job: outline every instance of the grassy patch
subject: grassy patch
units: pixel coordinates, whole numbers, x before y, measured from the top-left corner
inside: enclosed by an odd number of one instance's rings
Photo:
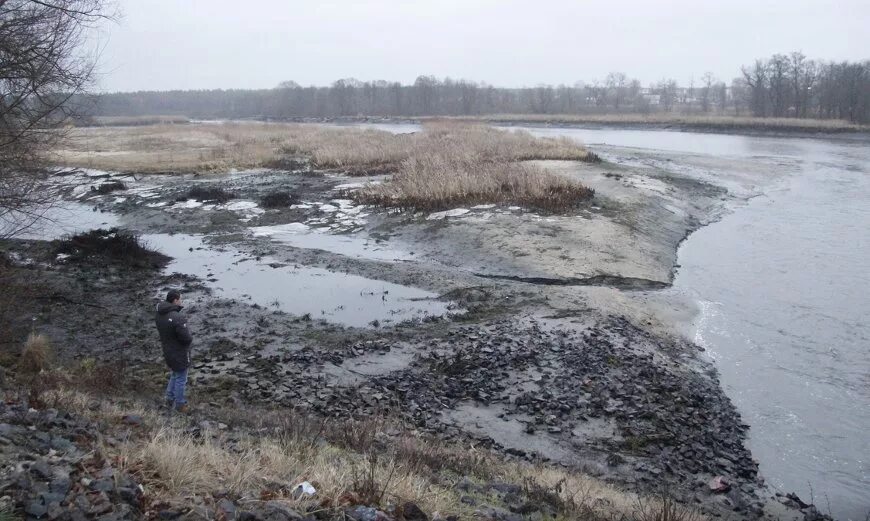
[[[78,128],[71,131],[62,148],[56,151],[58,160],[65,165],[110,170],[148,172],[193,172],[267,166],[295,170],[312,168],[341,170],[353,174],[389,173],[396,170],[403,161],[426,150],[449,146],[460,134],[483,160],[499,159],[507,161],[530,159],[559,159],[592,160],[596,157],[578,143],[567,139],[536,138],[523,131],[501,131],[480,125],[462,125],[454,123],[428,122],[423,132],[408,134],[395,134],[377,130],[348,127],[333,127],[321,125],[232,122],[223,124],[157,125],[111,128]]]
[[[580,184],[530,165],[503,163],[489,163],[477,164],[470,162],[446,160],[438,157],[428,157],[411,161],[388,182],[378,185],[367,186],[352,195],[360,203],[419,210],[443,210],[461,206],[487,203],[512,204],[550,212],[565,211],[592,197],[595,192]]]
[[[767,118],[743,116],[724,116],[696,114],[657,113],[648,115],[642,114],[498,114],[482,116],[461,116],[454,119],[461,121],[480,121],[498,123],[550,123],[565,124],[630,125],[660,127],[674,126],[690,129],[694,128],[727,131],[737,131],[746,130],[750,131],[845,132],[870,132],[870,126],[853,123],[844,120],[797,118]]]
[[[161,124],[184,124],[189,123],[189,119],[185,116],[171,115],[148,115],[144,116],[102,116],[94,117],[92,123],[98,126],[137,126]]]
[[[77,262],[91,260],[116,263],[139,268],[163,267],[169,262],[170,258],[163,254],[147,248],[135,234],[116,228],[94,230],[69,237],[56,242],[55,253],[59,255],[65,255],[68,262]]]
[[[450,125],[441,124],[426,129],[410,156],[402,161],[398,172],[389,181],[376,185],[369,185],[354,193],[354,198],[362,203],[419,210],[441,210],[463,205],[490,203],[519,205],[549,212],[558,212],[570,209],[594,195],[593,191],[579,183],[520,161],[536,159],[564,159],[594,162],[598,158],[576,142],[562,139],[552,140],[535,138],[526,132],[501,131],[482,126]]]
[[[47,369],[53,357],[53,351],[48,337],[42,334],[31,333],[28,337],[22,350],[18,364],[18,369],[21,373],[33,375]]]

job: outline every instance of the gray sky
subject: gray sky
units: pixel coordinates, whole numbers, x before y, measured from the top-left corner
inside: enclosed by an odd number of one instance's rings
[[[870,0],[499,0],[373,0],[367,1],[291,0],[118,0],[123,19],[103,32],[99,90],[112,91],[218,88],[270,88],[287,79],[306,85],[326,85],[339,78],[384,79],[410,83],[420,74],[484,81],[500,87],[601,80],[611,71],[622,71],[646,84],[670,76],[687,85],[693,76],[697,82],[706,70],[730,82],[742,65],[774,53],[800,50],[812,58],[862,60],[870,57]]]

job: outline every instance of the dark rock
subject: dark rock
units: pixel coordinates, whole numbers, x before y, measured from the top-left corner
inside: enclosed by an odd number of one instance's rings
[[[25,509],[25,513],[35,518],[41,518],[48,513],[48,507],[42,501],[37,499],[27,502]]]
[[[124,501],[128,503],[135,503],[139,500],[140,494],[140,489],[137,487],[120,487],[116,489],[120,498]]]
[[[50,491],[56,493],[66,495],[70,490],[72,485],[69,477],[58,477],[51,481],[49,487]]]
[[[104,478],[93,481],[90,485],[90,488],[93,490],[105,492],[112,492],[115,488],[115,484],[113,479],[109,478]]]
[[[223,498],[217,503],[216,507],[217,519],[231,520],[236,518],[236,512],[237,510],[235,504],[227,498]]]
[[[60,503],[64,500],[66,496],[65,494],[50,492],[42,492],[38,494],[38,498],[46,505],[50,505],[54,503]]]
[[[69,440],[63,437],[53,436],[50,443],[51,448],[58,451],[65,452],[75,447],[73,443]]]
[[[482,509],[475,512],[475,517],[488,520],[499,521],[524,521],[524,517],[522,515],[494,507],[489,507]]]
[[[239,512],[238,519],[252,521],[299,521],[305,518],[281,501],[272,500],[264,503],[256,505],[248,510]]]
[[[97,521],[122,521],[135,519],[136,517],[130,506],[126,504],[120,504],[115,506],[115,509],[111,512],[102,515],[96,518]]]
[[[122,423],[129,425],[140,425],[143,420],[142,416],[133,414],[129,414],[122,417]]]
[[[794,493],[788,493],[785,497],[793,503],[796,507],[800,509],[804,509],[813,505],[808,504],[801,500],[799,496]]]
[[[44,480],[49,480],[53,476],[53,472],[50,466],[46,461],[42,460],[37,460],[31,464],[29,470],[36,478]]]
[[[405,521],[428,521],[428,517],[415,503],[407,502],[402,505],[402,516]]]
[[[487,487],[491,489],[503,494],[513,494],[511,495],[519,494],[523,489],[518,485],[498,482],[488,483]]]
[[[359,506],[345,510],[345,513],[348,518],[354,521],[377,521],[378,513],[376,509],[371,507]]]

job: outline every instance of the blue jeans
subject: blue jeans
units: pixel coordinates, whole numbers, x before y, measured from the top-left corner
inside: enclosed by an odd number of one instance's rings
[[[167,402],[171,402],[176,408],[186,404],[185,392],[188,370],[186,369],[180,371],[171,371],[166,391],[166,398]]]

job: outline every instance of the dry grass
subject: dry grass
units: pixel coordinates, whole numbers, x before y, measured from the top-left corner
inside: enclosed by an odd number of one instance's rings
[[[55,242],[55,253],[66,255],[68,261],[77,262],[88,260],[93,260],[101,263],[106,262],[112,262],[126,265],[131,267],[150,268],[165,266],[171,259],[167,256],[148,247],[138,235],[122,229],[112,228],[92,230],[62,239]]]
[[[593,191],[576,182],[520,161],[535,159],[567,159],[585,161],[595,160],[595,156],[576,142],[565,139],[538,139],[523,131],[507,132],[480,126],[440,124],[427,127],[411,156],[402,161],[399,171],[385,183],[367,186],[353,194],[357,200],[364,203],[421,210],[449,209],[461,205],[492,203],[514,204],[551,212],[564,211],[593,196]]]
[[[491,203],[513,204],[551,212],[566,210],[591,197],[594,192],[580,184],[532,165],[502,162],[481,163],[469,158],[446,155],[435,152],[409,159],[402,166],[400,171],[385,183],[365,186],[352,196],[361,203],[420,210],[442,210],[464,205]]]
[[[355,195],[361,202],[386,206],[427,210],[446,209],[457,205],[487,203],[515,204],[550,211],[565,210],[590,197],[593,192],[582,185],[522,162],[539,159],[594,161],[598,158],[578,142],[565,138],[538,138],[525,131],[504,131],[481,125],[441,121],[427,123],[422,132],[398,135],[378,130],[293,124],[243,123],[207,124],[180,126],[165,125],[103,129],[75,129],[66,149],[58,151],[59,161],[70,166],[141,172],[181,172],[254,167],[278,164],[289,157],[305,157],[314,168],[340,170],[349,174],[398,172],[389,182],[361,190]]]
[[[388,132],[350,127],[333,127],[321,125],[232,122],[216,124],[165,125],[109,128],[73,128],[63,148],[55,152],[59,163],[71,166],[112,170],[144,172],[179,172],[266,166],[290,155],[307,156],[315,167],[344,169],[355,171],[397,166],[406,159],[426,150],[448,146],[460,138],[467,141],[466,145],[482,160],[565,159],[588,160],[594,157],[584,147],[568,139],[538,139],[525,132],[504,132],[480,125],[428,124],[423,133],[396,135]]]
[[[728,131],[733,130],[829,132],[870,132],[870,126],[852,123],[844,120],[787,118],[760,118],[745,116],[690,115],[670,113],[656,113],[647,115],[637,114],[500,114],[472,117],[456,117],[458,121],[530,123],[581,124],[598,124],[670,126]]]
[[[255,167],[278,158],[280,141],[276,125],[238,123],[234,124],[149,125],[143,126],[75,128],[70,130],[62,148],[54,152],[57,163],[69,166],[115,171],[154,173],[193,172]]]
[[[168,124],[184,124],[189,123],[189,119],[185,116],[171,115],[148,115],[146,116],[99,116],[93,118],[93,124],[100,126],[134,126],[145,125]]]
[[[143,404],[125,399],[102,400],[96,407],[93,395],[63,387],[45,393],[42,401],[108,425],[117,424],[124,415],[134,414],[143,418],[135,436],[126,436],[122,444],[100,447],[103,452],[141,480],[150,499],[158,501],[190,497],[206,497],[217,490],[225,490],[241,504],[262,499],[280,499],[300,511],[316,502],[317,508],[335,508],[356,504],[400,504],[404,501],[416,502],[426,513],[454,514],[469,519],[474,509],[459,500],[465,493],[454,486],[466,475],[475,483],[519,483],[527,501],[544,506],[565,519],[612,520],[654,519],[638,516],[659,507],[675,508],[672,502],[622,491],[589,476],[554,466],[509,462],[490,452],[449,445],[408,433],[397,437],[384,434],[396,426],[380,420],[350,427],[365,433],[348,438],[339,434],[350,429],[339,421],[310,420],[291,411],[270,412],[261,410],[227,411],[224,421],[245,427],[226,436],[220,431],[192,434],[185,421],[169,420]],[[314,500],[294,500],[291,489],[302,481],[310,481],[318,491]],[[499,501],[483,492],[470,492],[485,502]]]
[[[53,351],[49,338],[43,334],[31,333],[28,337],[26,341],[19,360],[18,368],[21,373],[30,375],[39,373],[47,369],[53,358]]]
[[[71,130],[63,148],[56,151],[56,159],[62,165],[105,170],[150,173],[177,173],[227,170],[233,168],[253,168],[278,164],[289,155],[306,156],[316,167],[365,169],[395,163],[408,154],[405,138],[381,131],[352,128],[336,128],[319,125],[230,122],[215,124],[165,125],[106,128],[79,128]]]

